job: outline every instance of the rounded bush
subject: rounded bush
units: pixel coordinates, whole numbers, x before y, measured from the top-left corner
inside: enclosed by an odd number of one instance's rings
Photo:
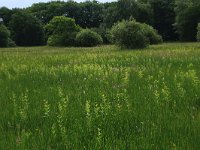
[[[200,22],[197,27],[197,41],[199,41],[200,43]]]
[[[157,29],[156,31],[153,27],[146,24],[141,24],[143,25],[143,29],[147,38],[149,39],[150,44],[158,44],[163,42],[162,36],[161,36],[157,33]]]
[[[113,42],[121,47],[130,49],[143,48],[147,47],[149,44],[149,40],[145,34],[143,27],[140,23],[138,23],[134,20],[131,20],[127,21],[123,21],[118,23],[113,26],[111,30],[112,40]]]
[[[91,47],[96,46],[103,43],[103,40],[101,36],[95,32],[89,29],[85,29],[81,31],[77,34],[76,39],[76,43],[77,41],[78,46],[87,47]]]
[[[9,39],[10,33],[6,26],[2,25],[0,25],[0,47],[7,47],[9,43]]]
[[[63,16],[56,16],[45,26],[46,32],[47,37],[48,35],[48,39],[47,44],[50,46],[73,46],[75,45],[75,41],[76,35],[80,29],[81,28],[77,25],[76,24],[74,19]]]

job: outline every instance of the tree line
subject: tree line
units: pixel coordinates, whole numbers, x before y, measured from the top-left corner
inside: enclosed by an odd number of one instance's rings
[[[2,30],[7,30],[2,34],[9,37],[7,44],[15,42],[18,46],[25,46],[44,45],[48,42],[49,36],[49,31],[46,27],[55,16],[63,16],[74,19],[77,26],[83,29],[90,29],[101,35],[104,43],[109,43],[109,32],[112,26],[117,22],[134,18],[138,22],[148,24],[158,31],[158,32],[162,37],[164,41],[195,41],[197,33],[197,26],[200,21],[200,0],[119,0],[115,2],[111,2],[101,3],[95,0],[78,3],[72,0],[66,2],[60,1],[55,1],[44,3],[38,3],[34,4],[30,7],[23,9],[13,8],[15,9],[9,9],[5,7],[0,7],[0,16],[3,20],[4,27],[0,28]]]

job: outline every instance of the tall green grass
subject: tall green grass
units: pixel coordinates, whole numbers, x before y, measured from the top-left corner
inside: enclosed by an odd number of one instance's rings
[[[0,49],[0,149],[92,149],[176,149],[199,149],[200,143],[200,45],[193,43],[177,43],[171,44],[169,43],[150,47],[141,51],[135,51],[121,50],[113,46],[105,46],[94,48],[61,48],[41,47]]]

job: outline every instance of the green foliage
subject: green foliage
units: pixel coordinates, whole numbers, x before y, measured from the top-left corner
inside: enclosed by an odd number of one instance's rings
[[[12,14],[12,10],[9,9],[5,7],[1,7],[0,10],[0,17],[3,18],[4,23],[7,27],[8,25],[8,24],[11,18]]]
[[[5,26],[9,27],[9,22],[11,21],[13,13],[14,14],[20,12],[26,12],[26,9],[15,8],[11,9],[10,9],[6,7],[0,7],[0,17],[3,18],[3,22]]]
[[[63,45],[65,38],[61,35],[53,35],[49,36],[47,43],[49,46],[65,46]]]
[[[111,31],[113,42],[120,46],[120,47],[124,47],[130,49],[140,48],[144,48],[148,46],[150,44],[155,44],[162,43],[162,38],[157,32],[154,28],[148,25],[143,23],[144,24],[139,23],[134,20],[130,20],[128,21],[123,21],[113,26]]]
[[[144,48],[148,46],[149,45],[149,41],[147,37],[146,36],[146,32],[145,32],[143,27],[142,24],[139,23],[134,20],[129,20],[131,21],[123,21],[116,24],[112,27],[111,31],[113,42],[121,47],[124,47],[129,49]]]
[[[142,24],[142,25],[144,29],[143,29],[145,33],[146,37],[148,37],[150,44],[158,44],[163,42],[162,36],[161,36],[157,33],[157,29],[156,31],[153,27],[146,24]]]
[[[75,20],[71,18],[69,18],[62,16],[56,16],[47,24],[45,28],[46,28],[47,34],[49,38],[48,39],[48,44],[52,46],[71,46],[75,45],[75,41],[76,35],[80,29],[80,27],[75,24]]]
[[[11,20],[9,23],[9,27],[11,31],[11,35],[13,40],[15,41],[17,45],[22,46],[30,46],[43,45],[44,43],[44,33],[43,28],[41,24],[35,17],[30,14],[29,13],[20,11],[21,12],[18,12],[13,15],[12,16]]]
[[[32,6],[27,9],[35,16],[44,24],[50,23],[48,22],[55,16],[60,16],[66,13],[66,3],[62,1],[50,1],[52,2],[43,3],[45,2],[37,3],[33,4]]]
[[[8,47],[16,47],[16,45],[15,41],[13,41],[10,37],[8,40]]]
[[[100,3],[96,0],[92,1],[87,1],[79,3],[70,0],[66,2],[62,1],[53,1],[45,3],[35,3],[30,7],[24,10],[29,12],[38,19],[45,25],[55,16],[64,16],[75,19],[76,24],[84,28],[99,28],[101,24],[105,25],[106,29],[111,28],[113,24],[119,21],[127,20],[131,17],[135,18],[137,22],[146,23],[152,25],[162,36],[164,40],[177,40],[177,35],[173,26],[175,19],[175,13],[174,9],[175,5],[175,0],[120,0],[113,2]],[[0,9],[0,14],[4,19],[6,23],[8,23],[12,15],[15,11],[5,8]],[[104,41],[108,42],[103,36]]]
[[[102,37],[104,45],[105,44],[107,44],[111,43],[111,39],[110,41],[111,38],[110,29],[106,28],[107,27],[103,24],[102,24],[97,28],[91,28],[91,30],[97,33]]]
[[[153,17],[152,15],[153,22],[152,26],[156,29],[166,42],[167,41],[174,41],[178,39],[178,35],[176,33],[173,25],[175,21],[175,9],[174,11],[175,4],[175,0],[147,0],[147,3],[149,3],[153,12]]]
[[[123,20],[127,20],[131,17],[135,18],[137,22],[146,23],[154,27],[162,37],[164,41],[174,41],[178,40],[178,35],[180,40],[185,41],[196,41],[196,27],[198,22],[200,22],[200,0],[120,0],[113,2],[100,3],[96,0],[92,1],[87,1],[79,3],[70,0],[66,2],[62,1],[55,1],[44,3],[38,3],[34,4],[30,7],[25,9],[9,9],[5,7],[0,8],[0,16],[4,19],[4,23],[7,27],[13,15],[21,11],[27,13],[31,13],[35,17],[42,22],[44,26],[55,16],[64,16],[75,19],[76,24],[84,28],[92,28],[102,36],[104,43],[109,43],[109,32],[106,30],[109,29],[116,23]],[[13,40],[21,39],[23,37],[17,37],[13,34],[17,32],[16,30],[15,32],[11,32],[12,34]],[[27,23],[25,26],[21,26],[19,30],[22,30],[22,28],[29,28]],[[25,36],[26,34],[22,35],[26,39],[30,39]],[[45,38],[46,42],[48,38],[48,34]],[[15,42],[19,45],[19,41]],[[103,23],[103,28],[101,27]],[[19,32],[23,33],[22,31]],[[64,36],[61,37],[65,38]]]
[[[198,23],[197,30],[197,41],[199,41],[200,43],[200,23]]]
[[[8,47],[9,41],[10,32],[7,28],[7,27],[1,24],[0,25],[0,47]]]
[[[75,19],[78,25],[79,25],[84,28],[100,27],[99,26],[101,22],[102,24],[103,18],[102,14],[103,12],[103,5],[100,3],[99,3],[95,0],[91,1],[86,1],[82,3],[80,3],[78,8],[79,8],[78,12],[79,12],[78,16]]]
[[[127,20],[131,17],[135,18],[138,22],[144,22],[150,24],[152,23],[152,15],[153,15],[149,4],[144,3],[140,3],[134,0],[119,0],[116,2],[112,2],[108,4],[105,5],[106,9],[104,9],[103,17],[103,21],[105,25],[109,28],[113,26],[115,22],[116,24],[118,21]]]
[[[74,1],[69,1],[65,2],[61,1],[51,1],[53,2],[41,3],[37,3],[32,5],[28,10],[35,16],[45,24],[49,23],[50,20],[55,16],[61,16],[63,15],[70,18],[74,18],[77,24],[84,28],[88,27],[89,28],[94,27],[98,27],[102,21],[103,19],[102,14],[103,10],[103,6],[102,4],[97,2],[98,1],[88,1],[80,3],[78,3]]]
[[[197,25],[200,21],[200,1],[194,0],[182,1],[184,0],[177,0],[176,3],[176,19],[175,26],[177,31],[179,35],[179,39],[182,41],[196,41],[196,35],[197,31],[196,29]]]
[[[103,43],[103,40],[101,36],[97,33],[89,29],[85,29],[81,31],[77,34],[76,39],[76,41],[78,45],[78,46],[87,47],[91,47],[96,46]]]

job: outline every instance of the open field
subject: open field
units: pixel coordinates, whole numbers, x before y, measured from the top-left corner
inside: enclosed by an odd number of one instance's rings
[[[0,149],[92,149],[165,149],[199,149],[200,143],[200,44],[194,43],[169,43],[150,47],[141,51],[135,51],[121,50],[113,46],[105,46],[94,48],[65,48],[35,47],[4,49],[0,49]]]

